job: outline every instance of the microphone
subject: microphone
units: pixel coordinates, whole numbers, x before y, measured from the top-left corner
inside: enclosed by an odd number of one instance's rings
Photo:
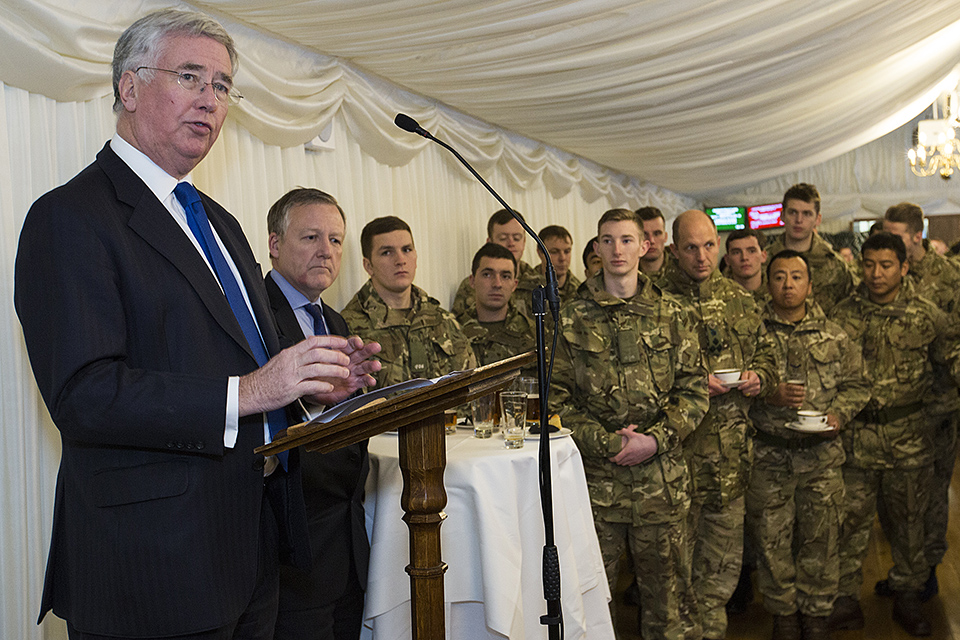
[[[398,113],[394,121],[397,126],[406,131],[417,134],[438,144],[452,153],[470,172],[521,225],[526,232],[532,237],[544,255],[549,258],[549,252],[540,238],[526,222],[522,215],[511,208],[501,197],[484,179],[461,155],[458,151],[448,144],[436,138],[429,132],[422,128],[416,120],[406,114]],[[545,263],[546,269],[545,278],[546,282],[545,297],[556,325],[559,326],[559,298],[556,274],[551,260],[547,259]]]
[[[417,121],[407,115],[402,113],[398,113],[394,122],[400,128],[406,131],[427,137],[430,137],[428,132],[421,128]]]
[[[451,152],[514,218],[535,241],[546,258],[545,288],[538,286],[532,293],[532,306],[536,321],[538,374],[541,408],[540,454],[539,458],[541,505],[543,513],[545,537],[542,564],[543,593],[547,604],[547,615],[541,616],[540,623],[548,627],[549,640],[557,640],[561,637],[560,628],[563,624],[562,609],[560,605],[560,569],[558,551],[554,541],[553,500],[549,433],[547,405],[554,358],[556,352],[557,336],[560,332],[559,301],[557,278],[549,253],[542,240],[529,226],[521,215],[510,207],[501,197],[460,154],[456,149],[426,131],[413,118],[401,113],[395,117],[395,123],[399,128],[431,140]],[[546,348],[544,334],[545,296],[554,320],[553,347],[548,370],[545,360]]]

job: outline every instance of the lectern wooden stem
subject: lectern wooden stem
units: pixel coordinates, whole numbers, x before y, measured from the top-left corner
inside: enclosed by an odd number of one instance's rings
[[[401,503],[410,534],[410,564],[405,568],[410,577],[412,628],[412,640],[434,640],[444,638],[444,574],[448,566],[441,560],[440,527],[447,514],[442,511],[448,501],[442,479],[446,462],[444,417],[441,412],[399,428],[399,462],[403,483]]]

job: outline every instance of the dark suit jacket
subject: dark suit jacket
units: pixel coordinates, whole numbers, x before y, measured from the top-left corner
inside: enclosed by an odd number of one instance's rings
[[[364,486],[369,466],[366,441],[325,454],[300,450],[300,466],[313,561],[309,572],[290,567],[281,567],[280,611],[307,609],[334,602],[344,594],[351,569],[351,558],[359,582],[365,589],[369,555],[369,545],[366,534],[363,501]],[[282,343],[295,344],[305,338],[292,308],[269,273],[265,281],[271,307],[279,327]],[[348,328],[341,315],[322,302],[324,318],[330,333],[348,337]]]
[[[182,634],[221,626],[237,618],[249,600],[257,578],[260,512],[264,490],[263,459],[252,451],[263,442],[263,416],[242,417],[236,447],[223,446],[227,379],[257,369],[257,363],[213,274],[171,215],[107,143],[94,162],[70,181],[37,200],[26,217],[17,254],[15,300],[37,384],[62,438],[62,456],[56,491],[52,536],[40,616],[52,609],[80,631],[119,636]],[[270,355],[280,348],[260,270],[237,221],[212,200],[201,194],[209,218],[236,263]]]

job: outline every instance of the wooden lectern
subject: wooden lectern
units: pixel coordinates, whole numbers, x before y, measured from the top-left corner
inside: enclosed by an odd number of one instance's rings
[[[405,568],[410,577],[412,619],[412,636],[414,640],[434,640],[444,637],[444,598],[443,575],[448,565],[441,560],[440,527],[446,516],[443,512],[447,499],[442,480],[446,461],[444,435],[444,411],[505,388],[519,373],[520,368],[534,362],[535,354],[530,352],[443,379],[435,384],[401,394],[381,402],[374,402],[356,411],[325,424],[292,426],[285,434],[255,450],[267,456],[299,446],[326,453],[390,430],[399,430],[399,462],[404,485],[400,503],[410,532],[410,564]]]

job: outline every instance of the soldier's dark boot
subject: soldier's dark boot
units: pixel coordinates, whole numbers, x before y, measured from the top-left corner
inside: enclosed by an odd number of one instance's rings
[[[894,597],[895,593],[890,587],[888,579],[883,579],[876,582],[874,589],[875,594],[881,597]]]
[[[831,640],[830,631],[828,627],[829,616],[823,616],[814,617],[814,616],[801,615],[802,636],[802,640]]]
[[[850,596],[840,596],[835,600],[833,611],[828,620],[828,631],[847,630],[856,630],[863,629],[864,625],[864,616],[859,601]]]
[[[801,624],[801,620],[799,612],[793,614],[784,616],[778,615],[774,616],[773,628],[771,640],[802,640]]]
[[[930,572],[919,597],[922,602],[927,602],[939,593],[938,580],[936,574],[936,564],[930,568]]]
[[[929,622],[925,617],[921,609],[920,592],[896,592],[893,609],[893,618],[910,636],[923,637],[931,635],[931,627]]]

